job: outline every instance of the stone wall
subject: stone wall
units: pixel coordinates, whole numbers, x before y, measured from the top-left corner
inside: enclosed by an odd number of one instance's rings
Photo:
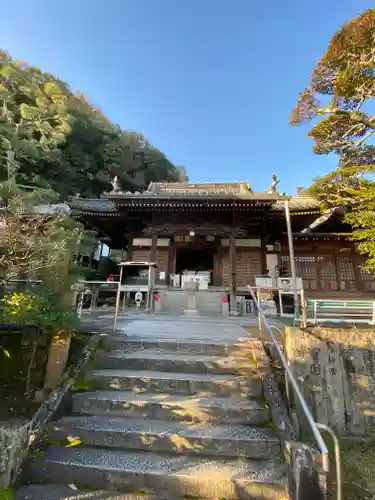
[[[315,328],[310,331],[296,328],[285,328],[285,348],[287,357],[316,421],[329,425],[342,435],[346,434],[363,435],[375,433],[375,330],[371,329],[341,328]]]
[[[0,425],[0,490],[9,487],[13,482],[15,473],[19,468],[27,455],[29,443],[31,426],[30,422],[20,421],[14,421],[6,423]]]

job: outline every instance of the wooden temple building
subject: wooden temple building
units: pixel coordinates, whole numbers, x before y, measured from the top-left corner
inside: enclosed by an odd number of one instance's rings
[[[184,183],[153,183],[144,192],[125,192],[114,182],[112,191],[97,199],[72,198],[69,203],[73,215],[85,223],[86,227],[96,231],[101,239],[111,248],[127,250],[127,260],[157,262],[157,283],[159,287],[173,287],[173,276],[180,274],[185,270],[210,271],[210,288],[227,289],[229,293],[245,294],[247,285],[254,284],[255,277],[277,271],[286,277],[290,271],[290,260],[285,212],[285,200],[289,205],[297,277],[302,277],[305,297],[340,297],[375,293],[375,282],[372,275],[363,269],[365,258],[359,254],[349,240],[350,228],[342,222],[342,215],[339,210],[323,217],[318,203],[315,199],[305,196],[287,196],[277,193],[275,181],[266,192],[253,192],[246,182],[192,184]]]

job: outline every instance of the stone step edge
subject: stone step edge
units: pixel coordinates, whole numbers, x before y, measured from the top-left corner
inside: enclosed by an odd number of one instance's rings
[[[176,393],[151,392],[137,393],[129,391],[96,390],[98,391],[88,391],[72,393],[73,399],[91,399],[97,401],[112,401],[121,403],[132,402],[160,405],[167,404],[184,407],[188,406],[192,408],[224,408],[228,406],[234,409],[238,407],[230,403],[232,398],[223,396],[209,397],[196,395],[196,397],[183,394],[177,396]],[[264,398],[258,397],[253,398],[236,398],[236,402],[244,405],[238,409],[253,411],[268,410],[269,406]],[[220,405],[208,404],[203,404],[206,402],[209,404],[210,400],[215,401],[221,400],[224,404]],[[206,399],[201,404],[197,401],[192,402],[192,399],[200,399]],[[172,401],[175,396],[177,401]],[[170,401],[168,404],[168,397]]]
[[[178,459],[169,453],[156,453],[149,451],[142,451],[109,449],[101,446],[79,447],[65,447],[50,445],[44,454],[31,459],[31,465],[42,465],[46,462],[74,467],[86,467],[88,463],[92,469],[98,468],[103,471],[106,469],[126,472],[137,473],[135,468],[128,464],[126,459],[130,457],[130,463],[136,463],[141,469],[140,473],[181,477],[190,476],[189,472],[198,466],[209,464],[208,473],[213,472],[216,478],[218,467],[222,466],[230,476],[234,470],[237,479],[252,482],[259,482],[284,484],[285,478],[285,466],[277,461],[271,459],[223,458],[208,457],[182,456]],[[181,462],[181,470],[175,466]],[[147,464],[147,469],[142,468],[142,464]],[[199,469],[196,469],[200,478]],[[115,459],[113,464],[110,459]],[[238,469],[242,471],[238,475]],[[84,462],[88,459],[87,464]]]
[[[163,360],[170,361],[170,360],[178,362],[188,361],[200,363],[205,362],[219,363],[226,360],[243,365],[249,364],[251,368],[256,364],[254,359],[241,356],[215,355],[206,354],[201,352],[196,353],[182,352],[175,352],[167,350],[160,351],[151,348],[149,349],[141,349],[130,351],[125,351],[121,349],[117,349],[102,353],[99,358],[99,359],[113,358],[127,360],[125,359],[138,360]]]
[[[55,484],[30,484],[19,487],[14,493],[14,500],[78,500],[76,499],[87,500],[167,500],[162,497],[150,494],[145,490],[133,493],[120,493],[115,491],[95,490],[84,490],[71,487],[69,485]],[[181,498],[177,498],[174,500],[186,500],[182,497]]]
[[[126,334],[122,335],[118,333],[105,336],[106,340],[112,340],[118,342],[125,342],[131,344],[157,345],[161,344],[180,345],[182,346],[187,345],[191,345],[216,347],[242,347],[257,340],[256,338],[252,337],[245,330],[244,335],[233,342],[223,341],[224,342],[216,341],[215,342],[209,341],[201,341],[197,339],[185,340],[179,340],[173,337],[169,338],[167,337],[157,340],[153,338],[148,339],[143,336],[132,335],[128,336]]]
[[[91,372],[89,378],[107,377],[120,378],[129,378],[150,380],[155,379],[167,380],[171,379],[184,381],[188,380],[208,382],[234,382],[257,381],[262,381],[259,370],[253,368],[253,373],[244,375],[216,374],[184,373],[186,372],[165,372],[157,370],[109,369],[103,368],[101,369],[96,369]]]
[[[278,437],[270,428],[258,426],[236,424],[230,425],[221,424],[207,425],[194,424],[188,425],[177,422],[165,422],[167,428],[165,430],[147,429],[147,425],[154,423],[158,424],[165,421],[160,420],[143,420],[130,418],[96,417],[78,417],[72,416],[70,417],[63,417],[56,422],[51,422],[49,426],[52,430],[55,426],[60,426],[65,428],[94,432],[109,432],[136,435],[142,434],[146,436],[180,436],[189,439],[209,439],[217,441],[226,440],[245,442],[261,443],[265,442],[275,444],[280,442]],[[249,436],[230,435],[230,430],[234,431],[242,427],[248,427],[260,435]],[[125,429],[127,423],[130,424],[136,422],[145,423],[145,429]],[[200,435],[195,435],[186,431],[193,430],[188,428],[195,426],[199,427],[208,433]],[[210,435],[210,428],[220,431],[220,429],[228,431],[226,436],[218,435]],[[123,428],[116,427],[115,423],[111,429],[111,420],[123,423]],[[100,428],[100,420],[108,424],[108,428]],[[98,427],[89,424],[95,424],[96,419]],[[168,426],[172,428],[168,430]]]
[[[237,498],[237,487],[249,498],[259,498],[270,500],[285,500],[287,478],[284,464],[270,460],[232,459],[214,459],[198,457],[177,456],[168,454],[159,454],[146,451],[136,452],[127,452],[96,447],[69,448],[52,446],[41,456],[36,457],[30,462],[29,475],[30,480],[37,482],[45,480],[55,483],[68,480],[79,486],[82,479],[84,484],[91,484],[93,488],[101,489],[109,484],[116,485],[116,489],[125,491],[138,490],[146,484],[156,492],[166,493],[175,500],[175,496],[187,495],[209,499],[228,498],[232,499]]]

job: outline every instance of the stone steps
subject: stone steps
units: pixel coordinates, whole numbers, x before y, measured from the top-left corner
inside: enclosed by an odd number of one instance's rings
[[[245,396],[262,396],[262,380],[255,375],[251,376],[245,376],[185,373],[173,373],[156,371],[126,370],[102,369],[104,370],[94,370],[90,376],[90,387],[97,389],[106,389],[126,391],[130,390],[136,392],[173,392],[183,394],[193,394],[205,392],[207,395],[228,396],[234,395]]]
[[[50,446],[43,456],[36,457],[30,464],[30,475],[35,482],[47,480],[55,484],[71,484],[98,489],[115,490],[125,492],[133,492],[144,490],[158,493],[158,498],[163,494],[172,500],[177,497],[186,496],[217,500],[221,498],[230,499],[244,498],[270,500],[285,499],[284,470],[272,461],[238,459],[234,460],[224,460],[160,454],[147,452],[113,450],[106,448],[69,448]]]
[[[103,342],[109,351],[117,351],[121,350],[129,353],[132,351],[159,349],[171,353],[176,352],[194,354],[204,354],[212,356],[225,356],[236,355],[239,351],[241,354],[245,348],[248,353],[251,349],[253,339],[245,337],[236,343],[232,343],[216,341],[215,342],[192,340],[186,340],[178,341],[169,338],[157,339],[145,339],[145,337],[117,335],[109,335],[102,338]]]
[[[197,394],[192,396],[180,395],[173,395],[165,393],[140,393],[116,391],[97,391],[78,393],[74,394],[72,400],[73,411],[77,414],[114,416],[145,419],[192,422],[197,423],[201,422],[218,424],[223,423],[234,424],[245,423],[255,425],[264,425],[269,419],[269,411],[263,401],[240,398],[217,397],[212,398]]]
[[[214,314],[221,314],[221,300],[223,296],[223,292],[201,291],[196,291],[196,305],[199,312],[203,314],[213,313]],[[175,290],[171,291],[167,291],[162,294],[162,310],[166,312],[177,313],[183,313],[187,306],[187,292],[184,290]]]
[[[246,375],[251,376],[256,374],[254,361],[248,358],[240,358],[237,356],[214,356],[207,354],[199,354],[188,352],[170,352],[159,349],[144,349],[138,351],[126,352],[119,350],[104,354],[97,361],[98,368],[105,369],[119,369],[149,371],[151,370],[184,373],[215,374]]]
[[[253,359],[257,344],[252,345],[245,331],[233,324],[217,324],[181,321],[153,321],[149,319],[130,322],[126,328],[130,336],[117,334],[106,338],[107,352],[96,359],[94,370],[85,377],[90,392],[71,392],[73,414],[50,424],[46,440],[46,451],[31,460],[23,478],[29,483],[51,483],[42,486],[32,485],[19,491],[16,500],[67,500],[89,499],[104,500],[152,500],[220,499],[286,500],[285,471],[280,461],[280,441],[273,431],[268,407],[264,399],[261,366]],[[69,435],[78,439],[78,446],[67,447]],[[70,485],[77,489],[76,496],[71,494]]]
[[[93,491],[83,490],[78,490],[70,486],[49,484],[41,485],[33,484],[19,488],[14,495],[14,500],[166,500],[161,497],[152,495],[145,494],[141,491],[140,494],[127,494],[102,490]],[[183,498],[177,498],[174,500],[183,500]]]
[[[175,422],[156,420],[143,420],[126,418],[90,417],[66,417],[50,425],[49,438],[53,441],[65,441],[67,436],[78,437],[83,445],[149,451],[190,455],[197,455],[231,457],[244,457],[256,459],[264,459],[277,456],[280,452],[280,444],[274,433],[270,429],[253,427],[244,425],[224,425],[194,424],[186,422]]]

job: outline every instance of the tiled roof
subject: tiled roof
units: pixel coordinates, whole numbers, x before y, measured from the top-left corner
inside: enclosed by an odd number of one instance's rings
[[[117,211],[117,205],[148,206],[158,200],[162,201],[162,206],[168,204],[168,200],[172,200],[180,205],[186,200],[200,199],[199,203],[209,199],[212,204],[217,200],[238,201],[246,204],[246,200],[252,205],[258,202],[275,210],[284,210],[284,199],[289,199],[290,210],[294,212],[313,211],[320,211],[319,202],[313,198],[304,196],[287,197],[280,194],[270,194],[266,192],[252,192],[249,184],[245,182],[183,183],[166,183],[158,182],[149,184],[148,189],[141,192],[132,192],[114,191],[107,193],[101,198],[92,199],[72,198],[69,203],[70,207],[74,210],[84,212],[113,213]]]
[[[179,183],[151,183],[146,193],[154,195],[185,196],[199,196],[208,197],[212,196],[221,197],[237,197],[241,198],[252,197],[251,189],[248,183],[244,182],[229,182],[221,183],[217,182],[211,183]]]
[[[66,215],[70,214],[71,210],[68,204],[66,203],[58,203],[53,204],[41,204],[34,207],[34,211],[40,215],[45,214],[61,214]]]
[[[320,210],[320,205],[319,201],[312,197],[302,196],[289,197],[289,206],[290,210],[294,211],[315,210]],[[274,202],[273,209],[284,210],[284,204],[282,200]]]
[[[115,200],[133,200],[135,201],[149,199],[167,200],[172,199],[186,200],[190,199],[207,199],[238,200],[261,201],[267,203],[271,203],[277,200],[286,198],[279,194],[270,194],[266,192],[258,193],[252,192],[249,185],[245,182],[228,182],[226,183],[199,183],[195,184],[187,183],[151,183],[147,190],[133,192],[113,191],[104,195],[107,198]]]
[[[69,205],[73,211],[76,210],[84,212],[117,212],[117,208],[115,202],[111,200],[102,198],[82,198],[72,197],[69,202]]]
[[[94,199],[72,198],[69,203],[72,211],[99,213],[116,213],[117,209],[115,201],[110,199]],[[306,211],[309,212],[313,211],[319,212],[320,210],[319,202],[312,198],[304,197],[295,197],[289,199],[290,210],[297,213]],[[271,204],[266,203],[266,206],[270,206],[277,211],[284,211],[284,204],[283,200],[274,201],[271,195],[262,194],[262,197],[256,195],[258,193],[254,193],[246,199],[251,203],[258,199],[262,201],[267,201],[267,195]],[[145,199],[142,196],[143,200],[138,200],[143,207]],[[132,202],[133,207],[139,205],[137,202],[134,206]],[[242,201],[246,201],[243,197]]]
[[[221,197],[230,197],[246,199],[274,199],[276,200],[273,206],[276,209],[284,209],[283,199],[286,198],[280,194],[271,195],[266,192],[252,192],[249,184],[245,182],[229,182],[221,183],[215,182],[213,183],[198,183],[194,184],[186,183],[151,183],[147,191],[141,194],[151,194],[157,196],[163,195],[166,196],[187,196],[185,195],[208,197],[212,196]],[[297,210],[320,209],[320,204],[315,198],[304,196],[293,196],[289,198],[289,205],[291,210]]]

